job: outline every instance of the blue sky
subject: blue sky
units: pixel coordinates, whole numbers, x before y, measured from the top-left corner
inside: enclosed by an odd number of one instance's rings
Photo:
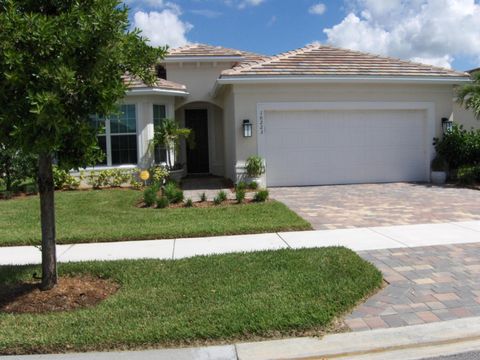
[[[479,0],[326,0],[322,1],[304,0],[125,0],[131,9],[131,20],[134,26],[141,28],[154,45],[163,45],[167,43],[174,47],[189,43],[205,43],[241,49],[271,55],[301,47],[311,42],[318,41],[336,46],[403,58],[463,70],[480,67],[480,7]]]

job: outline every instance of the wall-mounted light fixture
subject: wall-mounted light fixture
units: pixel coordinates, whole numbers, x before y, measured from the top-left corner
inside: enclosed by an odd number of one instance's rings
[[[442,118],[442,126],[443,132],[444,134],[450,132],[452,130],[453,126],[453,121],[452,121],[448,118]]]
[[[246,137],[252,137],[252,129],[253,127],[251,122],[249,121],[251,120],[245,119],[247,120],[243,120],[242,129],[243,127],[243,136]]]

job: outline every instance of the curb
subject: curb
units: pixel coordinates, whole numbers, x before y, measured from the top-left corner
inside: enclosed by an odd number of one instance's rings
[[[480,317],[475,317],[449,321],[387,329],[374,330],[362,332],[327,335],[321,339],[315,338],[300,338],[252,343],[236,344],[238,360],[293,359],[375,359],[387,359],[399,352],[403,355],[397,359],[407,359],[405,352],[411,353],[411,359],[419,359],[418,355],[425,349],[436,347],[450,348],[452,352],[464,352],[466,347],[474,349],[480,349]],[[426,355],[430,356],[432,352],[428,351]],[[465,345],[458,346],[460,342]],[[440,354],[445,355],[445,350]]]
[[[257,342],[242,343],[231,345],[196,348],[168,349],[122,352],[78,353],[50,355],[0,356],[1,360],[108,360],[126,359],[133,360],[271,360],[343,359],[362,360],[412,360],[472,351],[480,351],[480,316],[435,323],[353,333],[347,333],[328,335],[322,338],[307,337]]]

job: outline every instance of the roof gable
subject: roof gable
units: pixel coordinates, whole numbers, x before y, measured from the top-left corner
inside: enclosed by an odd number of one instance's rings
[[[222,72],[222,77],[250,77],[263,76],[267,77],[286,76],[385,76],[392,76],[407,77],[411,76],[456,77],[468,77],[468,74],[447,69],[398,59],[349,50],[318,44],[312,44],[300,49],[274,56],[241,63],[237,66]]]

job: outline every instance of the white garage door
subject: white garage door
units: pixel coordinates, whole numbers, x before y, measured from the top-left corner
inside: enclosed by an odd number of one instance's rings
[[[337,110],[323,111],[266,111],[264,116],[265,128],[262,155],[266,158],[267,172],[267,185],[272,186],[286,186],[406,181],[427,181],[427,147],[431,142],[427,135],[426,111],[420,110],[371,110],[351,111]]]

